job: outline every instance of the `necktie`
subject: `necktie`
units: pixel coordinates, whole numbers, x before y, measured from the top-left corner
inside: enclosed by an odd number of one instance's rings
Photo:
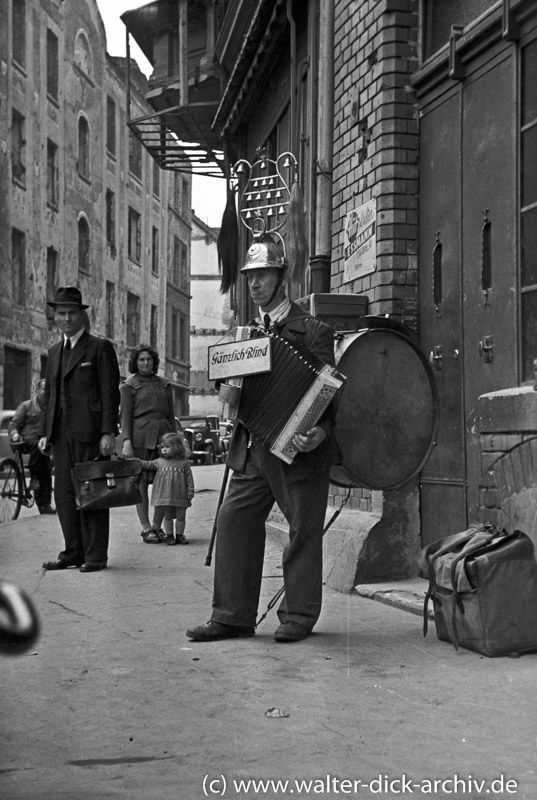
[[[67,338],[64,343],[62,352],[61,367],[61,374],[64,375],[69,366],[70,359],[71,353],[71,343],[69,338]]]
[[[263,318],[264,326],[266,331],[269,331],[271,327],[271,321],[270,316],[269,314],[265,314]]]

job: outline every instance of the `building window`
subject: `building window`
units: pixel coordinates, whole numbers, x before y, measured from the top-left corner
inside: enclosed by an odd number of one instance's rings
[[[89,180],[90,176],[90,136],[88,123],[85,117],[81,116],[79,120],[78,131],[78,159],[77,166],[79,175]]]
[[[107,338],[114,339],[114,320],[115,298],[115,283],[106,280],[106,298],[105,321],[105,334]]]
[[[179,213],[182,208],[181,204],[182,200],[182,188],[183,182],[181,177],[178,173],[174,173],[173,180],[173,206]]]
[[[135,347],[139,342],[140,310],[140,302],[139,297],[127,291],[127,320],[126,343],[128,347]]]
[[[80,70],[90,79],[92,75],[92,61],[91,52],[88,40],[84,33],[80,32],[76,38],[75,47],[75,63]]]
[[[150,322],[150,344],[153,349],[157,350],[158,319],[158,309],[156,305],[151,305]]]
[[[49,97],[56,101],[58,100],[59,82],[59,48],[58,37],[49,29],[47,29],[47,51],[46,55],[47,59],[46,66],[47,94]]]
[[[129,134],[129,172],[141,181],[142,175],[142,147],[141,143],[135,135],[131,131]]]
[[[47,247],[47,258],[46,267],[47,271],[46,280],[46,299],[52,299],[55,293],[58,267],[58,252],[52,247]],[[54,321],[54,309],[46,303],[46,319],[49,321]]]
[[[111,250],[113,256],[115,256],[116,250],[115,212],[115,193],[109,189],[106,192],[105,202],[106,204],[106,221],[105,225],[106,229],[106,240]]]
[[[180,282],[181,264],[180,265],[181,255],[180,240],[174,236],[173,241],[172,259],[171,270],[171,281],[174,285],[179,286]]]
[[[537,39],[533,39],[521,50],[520,147],[520,226],[521,248],[521,316],[523,381],[532,380],[534,374],[534,360],[537,355],[537,176],[536,168],[537,164]]]
[[[4,365],[3,376],[4,380],[3,391],[3,408],[16,409],[19,404],[31,396],[31,353],[29,352],[10,347],[7,344],[4,348]]]
[[[185,244],[181,242],[180,249],[180,285],[182,288],[186,288],[188,284],[188,269],[187,248]]]
[[[128,255],[130,259],[138,263],[141,263],[141,215],[129,206],[128,213]]]
[[[154,227],[152,229],[152,271],[156,276],[159,272],[159,232],[158,228]]]
[[[185,180],[183,180],[182,185],[182,196],[181,200],[182,206],[182,212],[184,216],[187,216],[188,214],[190,204],[190,200],[189,183]]]
[[[84,217],[81,217],[78,223],[78,267],[80,272],[89,273],[90,269],[90,234],[88,222]]]
[[[58,190],[58,172],[57,157],[58,149],[56,144],[50,140],[47,140],[47,175],[46,177],[47,183],[46,187],[47,191],[47,203],[52,207],[57,208],[59,203]]]
[[[107,98],[107,125],[106,144],[108,153],[115,156],[116,152],[116,103],[109,95]]]
[[[26,289],[26,237],[24,233],[12,227],[11,244],[11,250],[13,298],[14,302],[20,305],[24,305]]]
[[[186,361],[186,321],[182,313],[179,316],[179,356],[182,361]]]
[[[171,321],[171,357],[177,360],[179,356],[179,345],[178,341],[179,333],[178,318],[178,314],[176,310],[172,310]]]
[[[13,45],[12,54],[13,60],[23,67],[25,66],[26,46],[25,35],[26,37],[26,5],[25,0],[18,0],[12,4],[12,37]]]
[[[155,197],[160,198],[160,169],[157,161],[153,160],[153,193]]]
[[[452,26],[456,25],[466,27],[489,9],[492,4],[492,0],[473,0],[469,3],[465,0],[452,0],[452,2],[441,2],[441,0],[424,0],[422,7],[422,35],[423,59],[429,58],[435,52],[448,43]]]
[[[12,179],[22,184],[25,184],[25,176],[26,172],[25,161],[25,117],[15,109],[12,109],[11,142],[11,157]]]

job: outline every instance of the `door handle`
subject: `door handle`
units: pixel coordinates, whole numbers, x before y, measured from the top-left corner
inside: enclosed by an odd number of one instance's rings
[[[436,345],[433,350],[430,351],[429,358],[429,365],[439,372],[443,369],[443,362],[442,345]]]
[[[479,356],[484,359],[484,363],[492,363],[494,355],[494,350],[493,335],[486,335],[479,343]]]

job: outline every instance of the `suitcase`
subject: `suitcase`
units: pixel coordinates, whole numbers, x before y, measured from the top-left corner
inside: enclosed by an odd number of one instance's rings
[[[515,655],[537,649],[537,564],[532,540],[524,533],[517,530],[511,533],[488,526],[474,526],[466,531],[438,540],[422,550],[418,562],[430,580],[424,604],[424,637],[427,633],[428,603],[432,598],[437,636],[441,640],[452,642],[456,650],[461,646],[489,657]]]

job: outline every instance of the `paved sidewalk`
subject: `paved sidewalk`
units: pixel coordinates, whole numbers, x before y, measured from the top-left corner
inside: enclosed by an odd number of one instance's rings
[[[537,655],[492,660],[438,641],[433,631],[423,640],[420,617],[399,607],[355,594],[345,595],[326,589],[322,616],[313,635],[299,644],[277,644],[272,637],[278,619],[272,610],[251,639],[197,644],[185,638],[185,628],[209,619],[213,571],[205,563],[223,471],[217,466],[193,468],[198,490],[188,521],[189,547],[150,546],[141,542],[134,508],[113,510],[109,570],[81,575],[78,570],[44,573],[41,562],[56,556],[62,542],[56,517],[31,516],[0,528],[0,577],[27,590],[39,610],[43,634],[26,655],[0,659],[0,797],[4,800],[197,800],[209,796],[233,798],[399,798],[406,795],[442,798],[536,798]],[[282,584],[279,547],[268,541],[261,613]],[[396,590],[421,592],[417,587],[392,587]]]

